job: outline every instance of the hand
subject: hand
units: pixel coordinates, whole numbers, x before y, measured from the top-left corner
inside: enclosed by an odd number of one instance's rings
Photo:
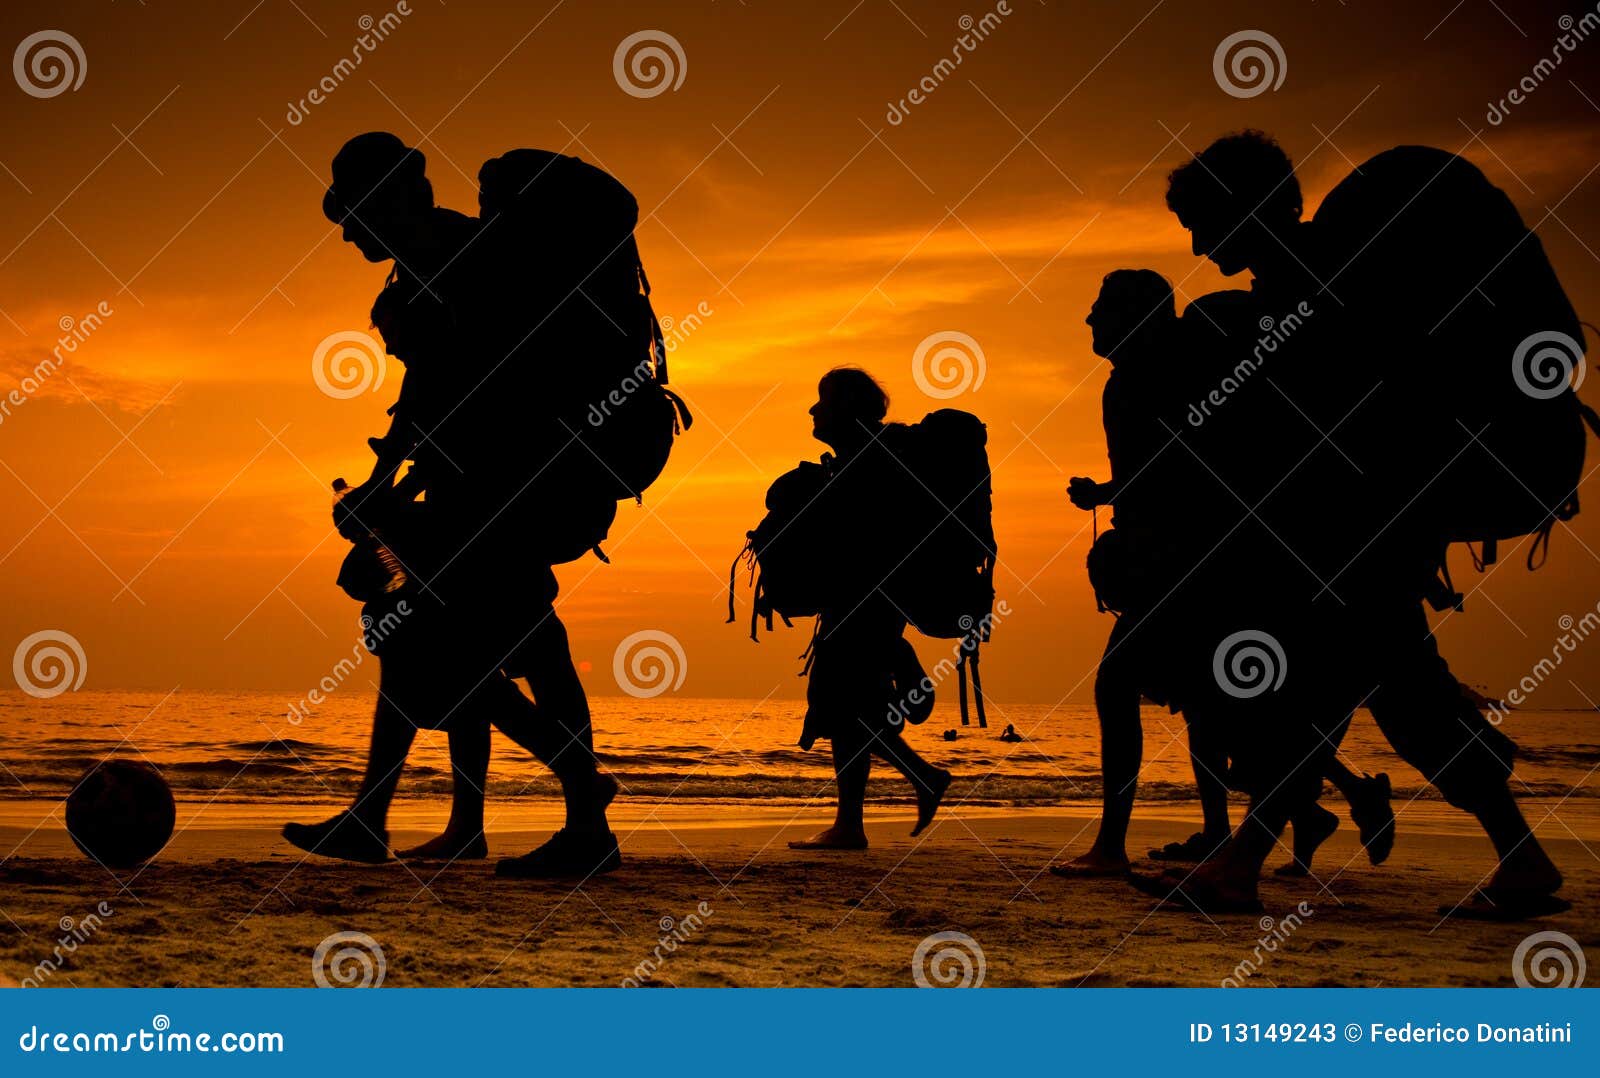
[[[1102,485],[1087,477],[1072,477],[1067,490],[1070,500],[1075,507],[1085,510],[1091,510],[1104,503]]]

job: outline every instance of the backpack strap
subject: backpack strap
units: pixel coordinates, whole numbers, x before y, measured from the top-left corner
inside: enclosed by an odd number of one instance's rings
[[[969,726],[968,690],[967,685],[967,654],[964,650],[957,663],[958,686],[958,696],[961,726]]]
[[[970,654],[968,661],[970,666],[979,727],[987,728],[984,699],[982,688],[979,663],[981,642],[976,642]]]
[[[634,235],[630,234],[627,242],[629,255],[633,263],[643,297],[645,310],[648,315],[652,349],[654,357],[654,369],[655,381],[659,384],[668,383],[667,356],[663,330],[650,302],[651,288]],[[687,429],[688,423],[684,422],[684,428]]]

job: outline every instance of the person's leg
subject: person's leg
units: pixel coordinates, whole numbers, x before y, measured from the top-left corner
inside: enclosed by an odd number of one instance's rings
[[[463,715],[450,726],[447,734],[452,773],[452,803],[450,816],[443,833],[415,847],[397,853],[402,859],[455,861],[480,859],[487,856],[487,844],[484,832],[484,802],[491,748],[489,724],[476,717],[480,709],[474,708],[472,720]]]
[[[591,715],[586,695],[571,656],[567,631],[553,611],[547,615],[519,653],[526,659],[522,669],[534,698],[530,700],[510,679],[502,679],[489,714],[497,728],[551,769],[561,783],[566,813],[564,829],[581,836],[609,836],[606,810],[618,789],[614,780],[599,773],[593,746]]]
[[[1508,785],[1516,746],[1467,699],[1439,651],[1419,603],[1409,603],[1404,610],[1390,608],[1379,617],[1380,636],[1389,658],[1378,685],[1367,699],[1373,717],[1398,754],[1427,777],[1449,803],[1476,816],[1494,846],[1500,862],[1484,893],[1515,901],[1518,896],[1549,896],[1561,888],[1563,877],[1534,836]]]
[[[1122,615],[1113,625],[1098,667],[1093,688],[1101,742],[1102,815],[1095,839],[1088,852],[1052,869],[1063,876],[1120,874],[1130,865],[1125,846],[1142,760],[1141,688],[1136,673],[1137,666],[1130,641],[1136,622],[1132,615]]]
[[[1231,832],[1228,801],[1228,789],[1224,779],[1228,764],[1226,748],[1209,723],[1203,722],[1189,724],[1188,735],[1191,762],[1203,815],[1203,834],[1207,839],[1221,841]]]
[[[496,875],[520,878],[582,877],[615,870],[621,863],[619,847],[605,813],[616,792],[616,781],[599,773],[593,747],[590,713],[585,693],[572,660],[566,630],[553,611],[546,611],[517,650],[515,672],[525,676],[535,699],[529,701],[509,679],[496,692],[495,704],[488,713],[496,726],[548,766],[561,782],[566,812],[565,825],[544,844],[524,856],[499,861]]]
[[[351,808],[319,824],[288,823],[282,830],[285,838],[299,848],[325,856],[367,862],[388,860],[386,818],[408,753],[414,741],[416,728],[396,697],[405,697],[406,676],[391,662],[380,660],[379,697],[375,708],[365,773]]]
[[[871,740],[870,747],[872,752],[891,764],[914,786],[918,801],[918,819],[911,833],[912,838],[918,836],[931,822],[952,780],[950,772],[927,761],[906,743],[900,730],[881,731]]]
[[[790,848],[805,850],[859,850],[868,847],[864,827],[864,803],[871,767],[870,738],[859,719],[842,722],[830,740],[837,787],[836,815],[833,825],[805,839],[789,842]]]

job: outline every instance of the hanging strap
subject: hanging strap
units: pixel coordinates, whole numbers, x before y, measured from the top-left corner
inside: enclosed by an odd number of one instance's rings
[[[967,681],[967,653],[963,652],[957,663],[959,707],[961,726],[969,726],[969,715]]]
[[[980,674],[980,647],[975,645],[970,654],[970,662],[973,692],[975,699],[979,728],[987,728],[984,699]]]
[[[799,657],[804,660],[800,676],[809,676],[815,661],[817,644],[820,634],[821,617],[819,616],[814,623],[813,634],[805,649]]]

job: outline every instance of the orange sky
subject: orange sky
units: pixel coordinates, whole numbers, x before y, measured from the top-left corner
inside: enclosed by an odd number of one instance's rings
[[[1506,188],[1538,230],[1581,313],[1600,317],[1600,36],[1585,43],[1498,126],[1484,112],[1554,47],[1562,5],[1516,4],[1515,25],[1486,0],[1405,4],[1065,3],[1015,0],[974,51],[896,125],[885,116],[991,5],[834,0],[802,4],[410,2],[411,11],[300,124],[285,114],[357,44],[359,17],[394,10],[380,3],[231,0],[189,5],[9,0],[0,18],[7,50],[43,28],[71,33],[87,58],[83,85],[48,98],[0,84],[0,376],[11,386],[55,347],[59,321],[106,306],[113,312],[36,393],[0,416],[0,645],[55,627],[83,642],[91,687],[294,688],[310,685],[349,650],[356,608],[332,583],[345,544],[329,533],[327,481],[362,471],[402,372],[354,400],[331,400],[311,379],[312,350],[331,332],[361,329],[383,273],[340,242],[318,211],[329,158],[348,135],[382,127],[424,147],[440,203],[471,211],[478,164],[516,145],[566,149],[610,169],[635,191],[646,214],[638,236],[662,316],[712,311],[675,353],[671,373],[699,418],[643,509],[622,506],[604,567],[590,559],[562,568],[562,611],[592,691],[609,694],[616,642],[641,627],[671,632],[687,654],[686,695],[797,696],[800,630],[753,645],[723,619],[725,573],[772,477],[818,451],[805,416],[818,374],[839,362],[866,365],[886,383],[901,419],[938,407],[912,380],[912,352],[928,334],[954,329],[975,338],[987,361],[982,386],[947,403],[979,412],[990,425],[1002,597],[1011,605],[984,668],[997,701],[1084,702],[1110,619],[1096,614],[1082,569],[1089,524],[1062,493],[1069,475],[1106,475],[1098,400],[1104,373],[1081,322],[1101,276],[1116,266],[1153,266],[1187,298],[1225,286],[1162,206],[1165,171],[1217,134],[1246,125],[1272,130],[1301,165],[1309,205],[1361,158],[1403,140],[1462,150]],[[1532,576],[1515,560],[1498,569],[1442,631],[1446,653],[1466,679],[1503,692],[1553,645],[1558,618],[1600,601],[1600,511],[1558,530],[1549,566]],[[1211,71],[1214,46],[1241,28],[1271,33],[1287,58],[1282,86],[1247,99],[1223,93]],[[617,43],[645,28],[670,33],[686,57],[682,86],[648,98],[623,93],[612,73]],[[1546,707],[1600,700],[1600,657],[1580,653],[1539,695]],[[1460,558],[1457,583],[1481,583]]]

